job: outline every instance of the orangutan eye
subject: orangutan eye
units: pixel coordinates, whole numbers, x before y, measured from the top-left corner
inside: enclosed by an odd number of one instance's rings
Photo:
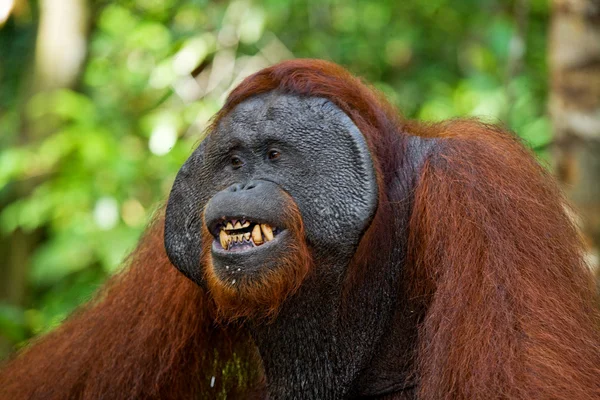
[[[267,155],[268,159],[272,161],[278,159],[281,155],[281,153],[279,151],[272,149],[270,150],[269,150]]]
[[[240,168],[244,164],[242,159],[240,157],[236,156],[232,156],[230,160],[230,163],[233,168],[236,169]]]

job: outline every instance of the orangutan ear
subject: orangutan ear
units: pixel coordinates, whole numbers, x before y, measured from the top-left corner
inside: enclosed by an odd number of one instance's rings
[[[202,245],[201,241],[202,211],[210,196],[207,189],[208,181],[202,172],[204,163],[204,141],[192,154],[179,170],[173,185],[167,204],[165,220],[165,231],[164,240],[166,251],[171,263],[187,277],[198,284],[203,284],[203,274],[200,264]]]

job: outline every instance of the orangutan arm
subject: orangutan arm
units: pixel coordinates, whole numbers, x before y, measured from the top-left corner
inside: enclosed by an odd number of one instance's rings
[[[513,137],[497,128],[469,121],[443,123],[431,129],[440,139],[440,151],[425,166],[417,192],[410,230],[411,281],[414,285],[414,295],[425,299],[428,311],[420,332],[419,363],[420,399],[466,398],[557,399],[588,399],[600,397],[600,341],[591,275],[583,260],[583,250],[576,230],[567,214],[564,200],[551,177]]]

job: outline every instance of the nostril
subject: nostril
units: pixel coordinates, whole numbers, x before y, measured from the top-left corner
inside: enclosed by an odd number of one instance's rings
[[[226,188],[227,191],[232,192],[238,192],[242,191],[255,189],[258,185],[259,184],[255,181],[251,181],[244,184],[239,184],[241,183],[231,185],[227,190]]]
[[[229,191],[231,192],[235,192],[240,191],[244,189],[244,185],[242,184],[235,184],[231,186],[230,185]]]

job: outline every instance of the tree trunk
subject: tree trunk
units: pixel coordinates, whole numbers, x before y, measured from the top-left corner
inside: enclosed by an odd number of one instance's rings
[[[21,126],[16,145],[26,145],[52,133],[48,126],[41,124],[37,121],[29,121],[25,112],[28,100],[38,93],[61,88],[73,87],[77,82],[85,55],[89,22],[88,13],[88,0],[39,0],[40,19],[37,36],[33,72],[28,78],[24,72],[22,79],[31,82],[30,86],[25,88],[27,92],[21,105]],[[38,244],[40,233],[39,229],[31,232],[27,232],[19,228],[6,237],[0,237],[0,250],[4,261],[0,269],[0,301],[20,307],[26,307],[28,267],[31,256]],[[38,182],[23,181],[14,183],[9,191],[4,195],[9,202],[28,196]],[[10,351],[11,344],[6,338],[0,337],[0,359]]]
[[[600,246],[600,0],[553,0],[553,12],[551,24],[549,45],[550,95],[549,108],[554,129],[554,164],[555,170],[569,198],[581,217],[579,222],[589,246],[592,267],[598,268],[598,250]]]

